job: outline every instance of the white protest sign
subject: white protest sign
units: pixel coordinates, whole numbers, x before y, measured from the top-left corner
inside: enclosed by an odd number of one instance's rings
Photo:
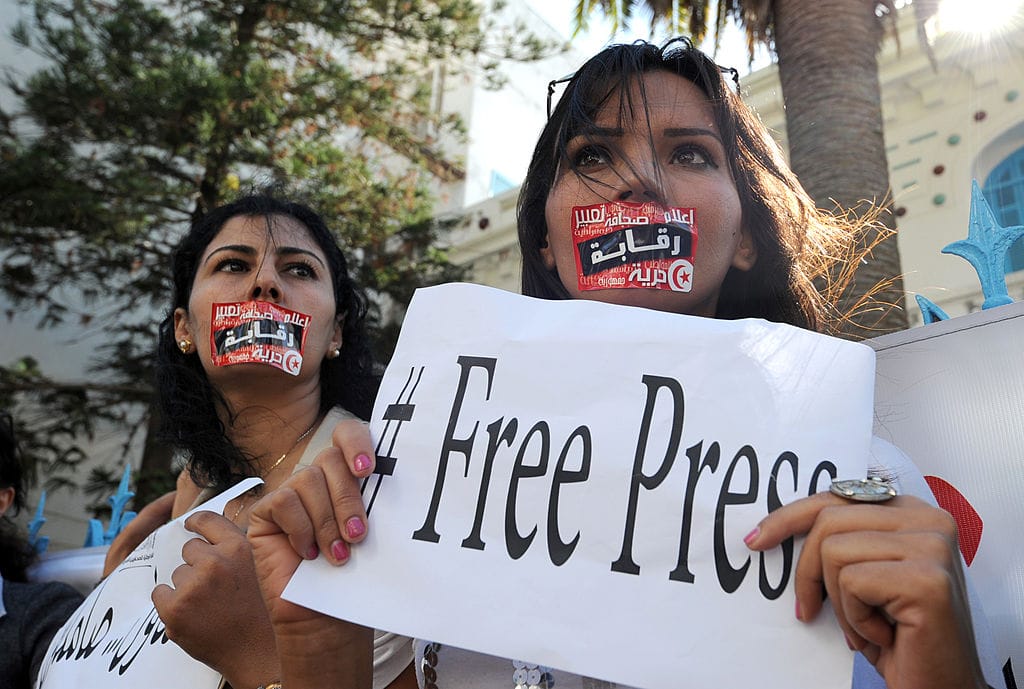
[[[870,343],[879,356],[876,389],[876,434],[898,445],[916,462],[939,503],[956,517],[961,550],[996,640],[1005,683],[1011,689],[1024,685],[1024,550],[1021,537],[1024,487],[1024,399],[1021,392],[1024,388],[1024,301],[873,339]]]
[[[448,285],[416,291],[371,421],[382,476],[369,479],[363,494],[371,508],[369,535],[344,568],[332,568],[322,560],[303,562],[284,594],[289,600],[355,622],[441,643],[649,689],[708,686],[849,688],[853,660],[829,610],[813,626],[796,622],[791,584],[796,552],[792,543],[763,557],[746,549],[742,539],[771,508],[825,488],[833,476],[864,477],[871,435],[873,353],[868,347],[762,321],[719,321],[581,301],[546,302],[475,285]]]
[[[155,531],[126,558],[124,562],[96,587],[55,636],[42,663],[36,684],[37,689],[78,689],[82,687],[173,689],[182,687],[215,689],[220,685],[221,674],[193,658],[167,638],[150,596],[157,583],[170,583],[171,572],[182,564],[181,549],[185,542],[198,536],[184,528],[183,522],[192,514],[201,510],[222,513],[227,502],[263,482],[256,477],[240,482],[235,486]]]

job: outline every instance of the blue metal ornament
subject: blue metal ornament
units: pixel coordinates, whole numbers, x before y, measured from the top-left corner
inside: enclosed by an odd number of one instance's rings
[[[954,254],[968,261],[978,273],[985,299],[981,308],[986,309],[1013,303],[1013,299],[1008,295],[1004,270],[1006,255],[1011,246],[1024,235],[1024,225],[1001,226],[995,217],[976,180],[972,180],[971,201],[968,238],[951,243],[942,249],[943,253]]]

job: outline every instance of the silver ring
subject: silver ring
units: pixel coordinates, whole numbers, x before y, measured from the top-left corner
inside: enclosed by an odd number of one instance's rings
[[[891,483],[880,478],[866,478],[864,479],[839,479],[833,480],[830,486],[830,491],[837,496],[850,500],[860,502],[884,502],[896,497],[897,493]]]

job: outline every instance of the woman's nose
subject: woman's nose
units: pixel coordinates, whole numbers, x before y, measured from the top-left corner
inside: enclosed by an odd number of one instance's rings
[[[255,300],[260,299],[266,301],[278,302],[281,297],[281,289],[278,283],[276,273],[271,266],[261,266],[260,270],[256,274],[255,279],[251,293],[251,299]]]
[[[619,187],[618,201],[625,201],[630,200],[638,202],[654,201],[658,203],[661,199],[661,194],[657,191],[659,186],[648,172],[629,167],[621,176]]]
[[[621,191],[617,200],[622,201],[626,201],[631,199],[637,202],[654,201],[658,201],[659,195],[655,192],[649,189],[644,189],[639,193],[635,194],[634,189],[626,189]]]
[[[271,285],[265,288],[259,284],[256,284],[250,297],[254,300],[259,300],[277,302],[280,298],[280,293],[275,285]]]

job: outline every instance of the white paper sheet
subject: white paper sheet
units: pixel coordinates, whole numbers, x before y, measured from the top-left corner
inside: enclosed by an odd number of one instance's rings
[[[792,587],[781,590],[785,559],[778,550],[761,558],[747,550],[742,540],[777,499],[784,503],[828,485],[830,465],[840,476],[865,476],[872,421],[873,353],[868,347],[762,321],[716,321],[582,301],[546,302],[473,285],[446,285],[416,292],[374,410],[371,429],[377,441],[378,468],[394,462],[393,475],[371,478],[363,493],[371,508],[369,535],[346,566],[333,569],[322,560],[303,563],[284,594],[289,600],[365,625],[648,689],[687,686],[849,688],[852,660],[830,611],[812,626],[795,621]]]
[[[151,601],[151,593],[157,583],[170,583],[171,572],[183,563],[181,549],[185,542],[199,536],[185,529],[183,522],[196,511],[213,511],[220,514],[229,501],[261,483],[261,479],[249,478],[155,531],[129,555],[121,565],[97,586],[55,636],[40,669],[36,689],[79,689],[83,687],[167,689],[217,689],[220,683],[220,674],[191,657],[164,635],[164,627]]]

